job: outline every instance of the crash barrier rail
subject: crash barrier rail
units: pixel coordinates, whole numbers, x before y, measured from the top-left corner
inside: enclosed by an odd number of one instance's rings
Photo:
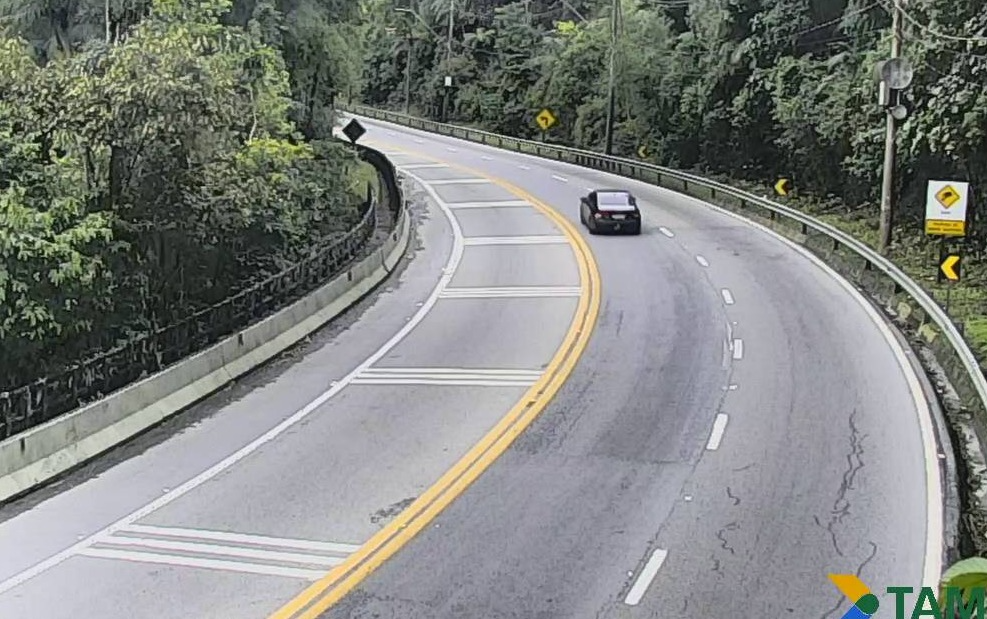
[[[0,392],[0,441],[56,418],[90,402],[98,400],[145,377],[162,371],[173,364],[212,345],[230,335],[264,319],[290,303],[310,293],[340,272],[364,250],[377,228],[377,197],[368,190],[368,197],[361,205],[361,220],[341,237],[332,241],[295,265],[269,277],[216,304],[197,311],[181,321],[135,337],[116,347],[99,353],[64,370],[11,391]],[[358,151],[363,158],[377,167],[379,179],[393,214],[397,216],[402,204],[394,168],[383,154],[361,146]],[[382,159],[385,165],[377,165]]]
[[[891,262],[849,234],[789,207],[701,176],[629,159],[573,148],[495,134],[472,128],[442,123],[357,104],[345,103],[336,105],[342,111],[429,132],[619,175],[689,195],[761,222],[813,251],[884,307],[899,324],[920,335],[935,357],[954,393],[941,385],[937,385],[958,441],[943,436],[944,444],[953,442],[963,470],[966,506],[963,516],[967,539],[973,539],[978,552],[987,551],[987,502],[981,495],[985,485],[984,448],[987,443],[987,382],[974,354],[948,315],[922,287]],[[934,384],[939,381],[933,368],[928,368]]]

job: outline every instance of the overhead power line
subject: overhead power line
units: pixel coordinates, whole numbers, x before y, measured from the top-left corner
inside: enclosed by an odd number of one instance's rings
[[[958,42],[962,42],[983,44],[987,44],[987,37],[983,36],[958,36],[947,34],[931,28],[920,22],[905,9],[901,0],[890,0],[893,6],[892,11],[897,10],[906,21],[930,35],[940,39]]]

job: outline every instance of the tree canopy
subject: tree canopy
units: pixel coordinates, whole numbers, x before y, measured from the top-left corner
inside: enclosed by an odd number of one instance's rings
[[[328,140],[332,117],[309,102],[328,100],[322,89],[345,83],[353,65],[311,65],[344,58],[328,49],[321,29],[339,27],[325,21],[331,7],[322,7],[323,22],[310,22],[312,5],[233,4],[225,0],[114,0],[105,4],[81,0],[0,0],[0,202],[0,390],[22,383],[134,334],[165,326],[291,264],[357,221],[358,214],[347,176],[355,160],[351,152]],[[283,49],[306,48],[305,55]],[[312,85],[316,76],[329,86]]]
[[[884,112],[878,104],[875,65],[890,54],[892,0],[621,0],[617,33],[617,113],[614,144],[617,154],[633,155],[644,145],[655,163],[722,174],[738,179],[772,182],[781,175],[792,179],[801,193],[837,198],[852,209],[877,209],[884,147]],[[447,0],[368,0],[362,4],[366,39],[363,102],[401,109],[404,104],[404,75],[411,52],[411,111],[434,117],[440,116],[444,75],[454,76],[450,118],[517,136],[536,137],[538,129],[532,119],[542,107],[550,107],[561,121],[547,139],[602,150],[605,138],[611,27],[614,3],[610,0],[457,0],[452,59],[445,61]],[[981,0],[925,0],[907,3],[901,48],[915,67],[915,80],[904,96],[910,114],[902,126],[898,151],[901,224],[914,226],[923,209],[925,181],[940,174],[971,182],[982,199],[987,175],[985,156],[987,41],[987,4]]]

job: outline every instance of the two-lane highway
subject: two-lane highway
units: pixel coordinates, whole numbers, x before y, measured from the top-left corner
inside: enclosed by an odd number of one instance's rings
[[[581,617],[840,616],[848,603],[827,579],[827,573],[856,573],[879,590],[891,583],[936,583],[942,556],[942,481],[925,382],[895,335],[860,295],[817,260],[769,232],[689,198],[621,178],[367,120],[368,139],[392,154],[413,152],[506,179],[578,223],[578,198],[593,188],[620,187],[632,189],[644,205],[645,228],[642,237],[592,237],[589,241],[601,270],[605,294],[597,330],[575,373],[541,417],[497,463],[422,533],[324,615],[328,617]]]
[[[938,577],[942,547],[942,483],[926,393],[908,354],[875,310],[824,265],[764,230],[694,200],[625,179],[367,120],[368,139],[422,185],[430,203],[418,228],[421,249],[396,281],[327,345],[309,347],[296,362],[188,428],[48,497],[0,510],[0,617],[63,618],[508,618],[780,616],[838,617],[847,603],[825,578],[829,572],[856,572],[871,586],[932,583]],[[578,198],[598,187],[626,187],[638,194],[646,222],[641,237],[589,236],[578,229]]]
[[[404,160],[404,170],[424,187],[430,205],[417,235],[424,246],[395,283],[328,345],[307,349],[299,361],[232,402],[221,403],[199,423],[107,469],[103,475],[81,480],[35,505],[9,505],[0,515],[0,616],[32,618],[231,618],[267,616],[327,573],[392,536],[412,530],[405,515],[422,504],[434,508],[455,496],[454,484],[440,481],[447,472],[462,469],[453,481],[466,482],[495,457],[502,435],[520,432],[564,380],[591,333],[598,310],[600,287],[595,265],[574,229],[494,182],[413,157]],[[488,218],[486,206],[511,203],[510,218]]]

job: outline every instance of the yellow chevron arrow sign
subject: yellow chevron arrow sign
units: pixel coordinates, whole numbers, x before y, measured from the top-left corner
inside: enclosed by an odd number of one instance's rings
[[[782,196],[786,196],[788,193],[790,180],[786,178],[781,178],[775,183],[774,187],[777,193]]]
[[[950,254],[945,257],[940,264],[940,270],[945,277],[951,281],[955,282],[961,280],[961,266],[962,256],[957,254]]]

